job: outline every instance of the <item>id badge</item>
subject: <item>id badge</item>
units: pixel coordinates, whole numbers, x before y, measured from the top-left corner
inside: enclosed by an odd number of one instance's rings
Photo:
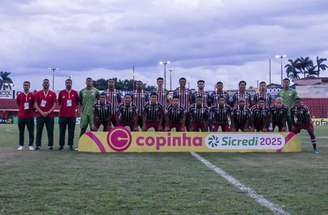
[[[72,100],[70,99],[69,98],[66,102],[66,106],[68,107],[72,107]]]
[[[25,102],[24,105],[24,110],[28,110],[29,108],[29,102]]]
[[[46,107],[47,101],[42,99],[41,102],[40,107]]]

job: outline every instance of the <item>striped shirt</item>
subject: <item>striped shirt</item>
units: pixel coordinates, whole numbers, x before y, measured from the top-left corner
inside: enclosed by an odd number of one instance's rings
[[[203,105],[204,106],[209,106],[209,101],[210,97],[208,92],[202,91],[196,91],[192,96],[192,103],[194,104],[196,103],[196,99],[199,95],[200,96],[202,97]]]
[[[226,98],[225,99],[226,104],[230,104],[230,97],[228,93],[224,91],[220,92],[215,92],[211,94],[210,101],[211,106],[215,106],[218,105],[220,97]]]
[[[278,108],[278,107],[274,105],[270,110],[271,111],[272,121],[275,124],[285,124],[288,118],[288,106],[284,105],[282,107]]]
[[[185,109],[188,110],[190,106],[191,96],[191,94],[189,90],[188,89],[184,89],[178,88],[176,89],[174,94],[179,97],[179,101],[180,105],[181,106]]]
[[[184,108],[180,106],[174,107],[176,106],[170,105],[166,108],[166,114],[168,117],[168,118],[171,123],[175,123],[179,122],[183,119],[184,115]]]
[[[226,105],[221,106],[217,105],[210,108],[210,116],[211,122],[217,124],[222,125],[226,125],[230,124],[231,108],[230,106]]]
[[[94,106],[94,114],[95,118],[101,122],[105,122],[109,120],[111,117],[111,104],[107,103],[102,104],[98,102]]]
[[[195,104],[193,104],[189,109],[189,114],[191,122],[207,122],[209,118],[209,110],[207,106],[203,106],[203,105],[199,107]]]
[[[113,91],[107,90],[106,93],[106,101],[111,104],[111,113],[112,115],[115,114],[115,109],[116,111],[119,106],[121,102],[121,96],[116,90],[115,88]]]
[[[127,123],[132,123],[137,113],[137,108],[136,106],[132,104],[132,105],[121,104],[118,109],[118,115],[120,122]]]
[[[270,109],[266,108],[267,107],[262,108],[257,105],[256,105],[251,108],[252,113],[252,119],[254,124],[261,124],[268,123],[270,120]]]
[[[145,91],[137,92],[139,91],[134,91],[133,96],[133,103],[137,108],[138,115],[140,116],[142,115],[144,110],[144,106],[146,105],[148,98],[147,93],[143,92]]]
[[[244,124],[250,120],[251,116],[251,111],[246,107],[242,107],[244,108],[239,107],[239,105],[238,105],[233,109],[232,114],[232,121],[236,124]]]
[[[307,126],[311,121],[311,116],[309,110],[307,106],[303,105],[304,106],[298,106],[300,107],[295,106],[291,108],[291,117],[293,124]]]
[[[266,107],[269,107],[267,108],[271,107],[272,101],[272,96],[268,93],[256,93],[254,96],[253,102],[255,103],[253,104],[257,104],[259,99],[262,98],[265,100]]]
[[[156,104],[146,104],[144,108],[144,114],[146,118],[147,121],[156,122],[160,121],[163,116],[163,112],[164,110],[162,105],[158,103]]]
[[[167,105],[167,92],[163,89],[159,89],[156,91],[158,98],[158,103],[162,105],[164,107],[168,106]]]
[[[232,98],[233,103],[232,101],[234,107],[235,107],[240,103],[238,102],[242,99],[244,99],[246,103],[246,107],[250,107],[252,99],[251,95],[250,94],[246,92],[242,93],[239,91],[233,95],[233,100]]]

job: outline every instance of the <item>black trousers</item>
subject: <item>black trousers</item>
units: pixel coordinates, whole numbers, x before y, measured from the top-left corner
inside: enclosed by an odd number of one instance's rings
[[[76,118],[74,117],[60,117],[59,120],[59,144],[60,146],[64,146],[65,145],[65,141],[66,127],[68,131],[68,144],[69,146],[73,146],[74,142],[74,134],[75,130]]]
[[[53,146],[54,136],[54,118],[50,117],[37,117],[36,124],[37,129],[36,138],[36,145],[37,147],[41,146],[41,145],[42,134],[44,126],[46,127],[48,139],[48,146]]]
[[[27,118],[25,119],[18,119],[19,138],[19,144],[20,146],[24,146],[24,138],[25,128],[26,126],[29,134],[29,146],[33,146],[34,138],[34,118]]]

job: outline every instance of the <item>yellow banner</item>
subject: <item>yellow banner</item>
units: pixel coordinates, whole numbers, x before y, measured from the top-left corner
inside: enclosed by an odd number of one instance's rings
[[[313,121],[314,126],[328,126],[328,118],[312,118],[312,123]]]
[[[102,153],[113,152],[196,152],[301,152],[301,142],[298,136],[292,133],[285,132],[283,133],[270,133],[272,132],[262,133],[249,132],[245,133],[229,132],[224,133],[214,132],[131,132],[123,127],[117,127],[108,132],[87,132],[80,138],[78,148],[79,152],[98,152]]]

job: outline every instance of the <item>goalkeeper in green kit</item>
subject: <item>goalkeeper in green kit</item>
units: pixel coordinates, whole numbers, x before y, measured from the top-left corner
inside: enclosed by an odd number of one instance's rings
[[[81,129],[80,136],[82,136],[86,131],[89,124],[90,130],[92,127],[92,125],[94,121],[94,117],[93,108],[96,103],[99,96],[99,91],[95,88],[93,86],[93,82],[92,78],[88,77],[86,80],[86,87],[80,91],[79,95],[80,99],[80,109],[81,123],[80,125]]]
[[[298,97],[297,92],[289,87],[290,83],[290,79],[286,78],[282,80],[283,89],[279,92],[278,96],[281,98],[284,105],[288,106],[288,120],[287,118],[288,130],[291,131],[292,129],[292,120],[290,115],[290,111],[291,109],[294,105],[297,97]]]

